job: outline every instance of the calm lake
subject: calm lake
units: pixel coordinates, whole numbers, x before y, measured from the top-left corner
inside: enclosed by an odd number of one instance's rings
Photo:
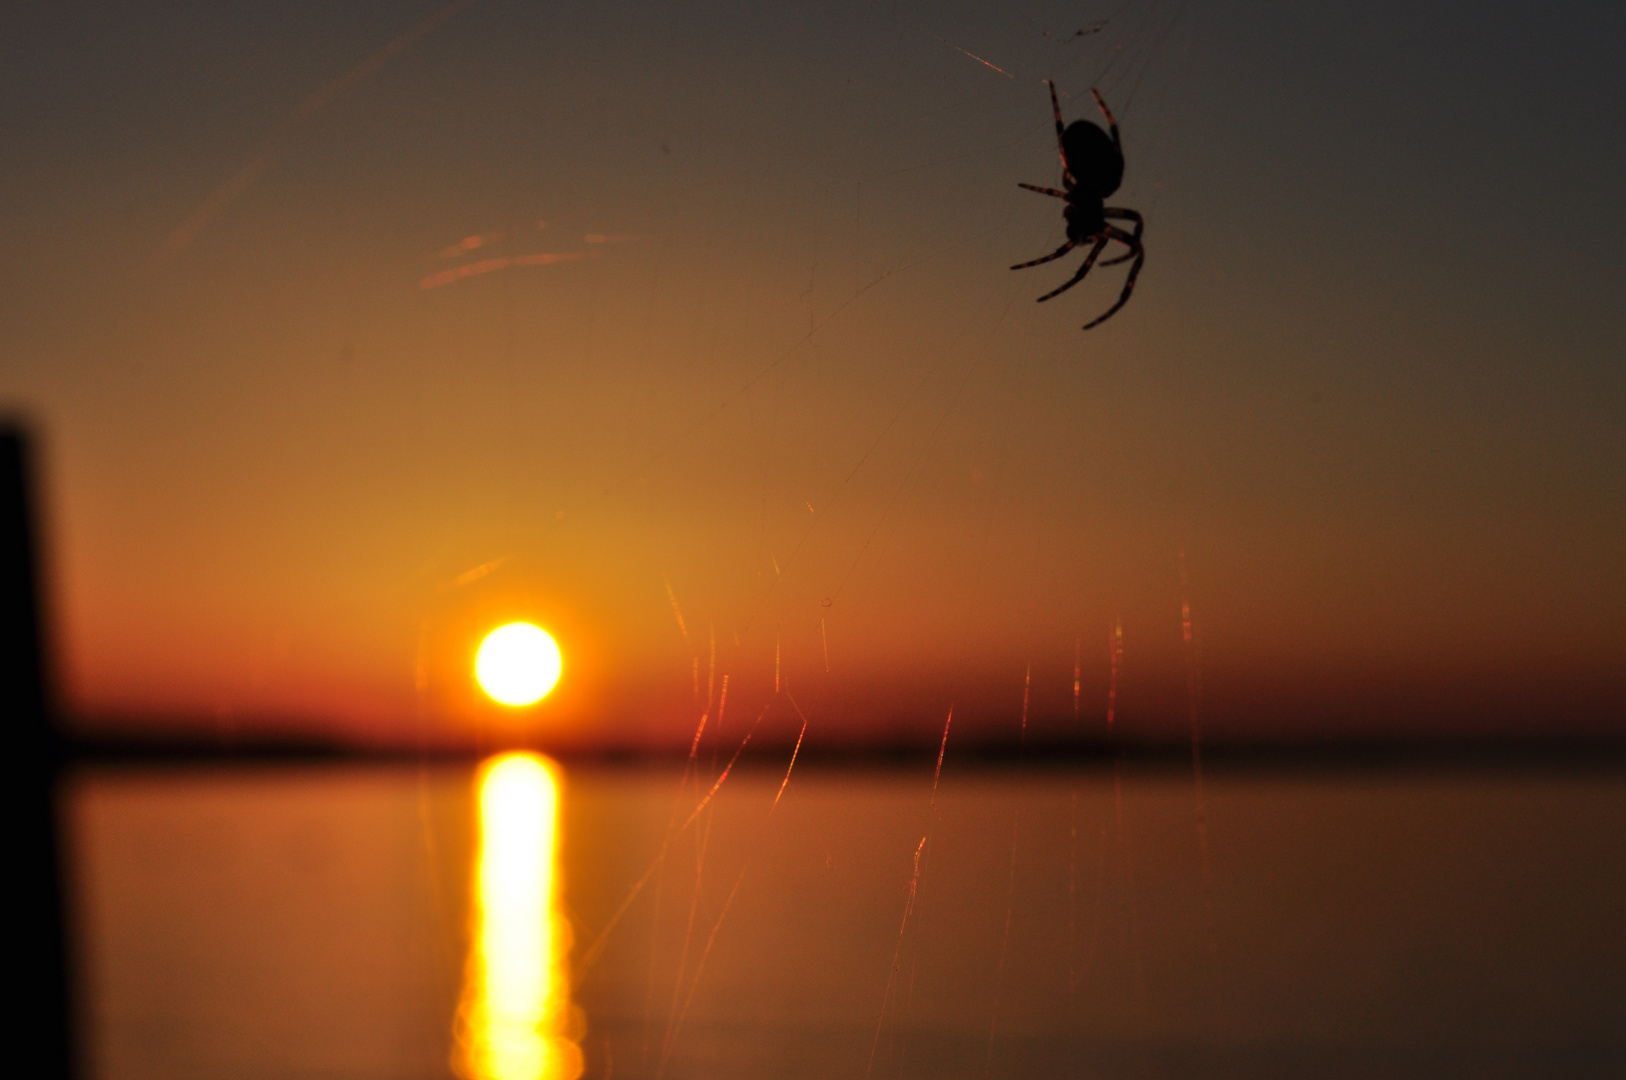
[[[1356,1077],[1626,1075],[1626,777],[1610,771],[1210,772],[1203,839],[1190,774],[1147,768],[1003,771],[956,768],[951,757],[934,792],[931,768],[858,768],[736,769],[697,813],[721,769],[707,760],[685,783],[681,766],[566,767],[526,756],[471,766],[86,766],[69,783],[81,973],[93,1076],[107,1080],[306,1077],[382,1078],[1001,1077]]]

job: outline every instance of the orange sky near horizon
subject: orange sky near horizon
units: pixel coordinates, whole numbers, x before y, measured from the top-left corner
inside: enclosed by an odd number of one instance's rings
[[[933,739],[950,704],[975,738],[1012,738],[1030,664],[1036,734],[1100,730],[1111,625],[1125,626],[1124,732],[1173,738],[1187,723],[1182,595],[1192,603],[1212,738],[1615,734],[1625,708],[1626,380],[1617,270],[1626,230],[1609,183],[1623,151],[1607,137],[1622,82],[1598,47],[1620,16],[1598,9],[1543,23],[1524,104],[1506,101],[1497,66],[1532,49],[1512,15],[1453,40],[1459,17],[1443,4],[1407,15],[1434,51],[1396,48],[1384,15],[1190,14],[1135,0],[1114,25],[1064,47],[1038,31],[1079,17],[1066,5],[911,16],[857,4],[823,8],[466,5],[350,84],[343,77],[442,7],[112,13],[93,28],[45,12],[8,72],[29,169],[7,173],[0,401],[42,434],[59,665],[69,708],[89,725],[316,732],[371,742],[458,741],[508,722],[472,686],[472,653],[485,629],[527,617],[560,638],[566,677],[534,714],[544,742],[561,747],[687,745],[710,680],[731,682],[726,722],[740,732],[772,698],[775,668],[823,742]],[[1057,80],[1068,117],[1089,116],[1095,83],[1122,120],[1129,170],[1115,202],[1147,212],[1148,261],[1133,300],[1103,327],[1079,331],[1117,295],[1122,266],[1040,306],[1077,260],[1011,273],[1060,240],[1058,205],[1015,186],[1058,182],[1044,78]],[[232,176],[267,161],[182,247],[164,246]],[[1081,728],[1072,727],[1074,648],[1081,658]],[[795,738],[782,702],[762,738]],[[306,116],[298,104],[338,79],[343,88]],[[1543,206],[1541,221],[1504,218],[1512,204]]]

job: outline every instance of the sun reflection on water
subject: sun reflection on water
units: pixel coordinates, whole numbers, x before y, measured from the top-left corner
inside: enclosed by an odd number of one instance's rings
[[[556,821],[559,797],[554,764],[534,754],[514,753],[494,758],[482,768],[479,785],[480,840],[474,880],[474,936],[459,1018],[457,1072],[470,1080],[575,1080],[582,1073],[582,1056],[578,1044],[580,1021],[570,1002],[566,956],[569,946],[569,928],[556,906]]]

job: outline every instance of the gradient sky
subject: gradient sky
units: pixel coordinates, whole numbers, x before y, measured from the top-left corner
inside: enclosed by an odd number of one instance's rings
[[[477,633],[500,618],[532,616],[561,634],[568,676],[537,720],[559,744],[686,740],[715,657],[740,724],[769,700],[776,657],[817,738],[889,739],[938,731],[949,703],[982,738],[1010,735],[1031,663],[1034,723],[1048,736],[1071,732],[1074,643],[1081,642],[1084,727],[1097,732],[1105,706],[1109,627],[1123,621],[1125,730],[1169,735],[1186,723],[1179,552],[1184,548],[1210,730],[1216,737],[1615,732],[1626,709],[1626,509],[1625,68],[1622,6],[1418,3],[552,4],[37,4],[14,14],[1,46],[0,404],[31,417],[46,441],[59,662],[68,704],[91,722],[293,727],[371,739],[456,737],[488,722],[466,676]],[[1014,186],[1058,181],[1043,78],[1056,79],[1068,117],[1089,116],[1092,81],[1120,115],[1129,168],[1115,202],[1146,212],[1148,260],[1133,301],[1105,326],[1080,332],[1116,295],[1120,266],[1041,306],[1077,260],[1011,273],[1061,241],[1060,205]]]

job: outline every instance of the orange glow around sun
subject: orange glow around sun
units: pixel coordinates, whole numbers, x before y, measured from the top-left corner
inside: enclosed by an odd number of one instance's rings
[[[475,679],[488,696],[502,705],[522,707],[534,704],[547,695],[558,682],[562,669],[562,658],[557,643],[547,632],[531,623],[513,622],[491,631],[482,641],[475,658]]]

